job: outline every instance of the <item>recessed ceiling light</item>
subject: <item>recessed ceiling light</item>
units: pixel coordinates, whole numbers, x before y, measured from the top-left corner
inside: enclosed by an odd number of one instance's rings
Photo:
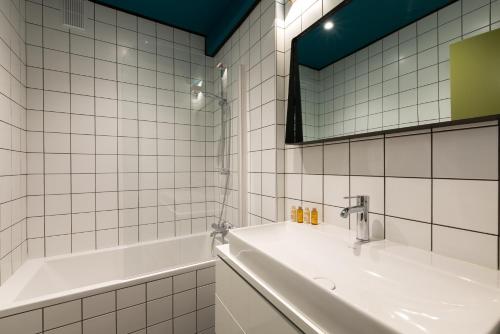
[[[324,23],[324,29],[326,30],[330,30],[334,27],[334,23],[332,21],[328,21]]]

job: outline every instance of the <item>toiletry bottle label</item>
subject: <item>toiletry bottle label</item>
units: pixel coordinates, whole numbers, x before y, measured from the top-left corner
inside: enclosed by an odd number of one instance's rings
[[[311,215],[310,210],[309,208],[305,208],[304,213],[304,223],[309,224],[311,223]]]
[[[297,210],[297,222],[299,223],[303,223],[303,211],[302,207],[299,207]]]
[[[314,225],[318,225],[318,212],[316,208],[313,208],[312,212],[311,213],[311,224]]]

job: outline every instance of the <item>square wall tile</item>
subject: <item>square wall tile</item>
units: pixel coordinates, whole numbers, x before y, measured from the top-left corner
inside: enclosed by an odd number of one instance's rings
[[[431,134],[423,134],[421,135],[413,135],[393,137],[385,139],[385,159],[386,163],[385,170],[386,176],[419,177],[431,177]]]
[[[141,304],[120,310],[117,313],[117,334],[124,334],[131,333],[146,327],[146,304]]]
[[[435,179],[433,185],[433,222],[436,224],[493,234],[498,234],[498,181],[451,180]]]
[[[146,287],[143,283],[139,285],[134,286],[127,288],[117,290],[117,307],[118,309],[127,307],[145,302],[146,296]]]
[[[302,173],[302,148],[287,148],[285,151],[285,159],[286,163],[285,170],[288,173]]]
[[[208,268],[202,269],[197,271],[197,286],[201,286],[215,282],[215,267],[210,267]]]
[[[301,200],[302,198],[302,176],[299,174],[286,174],[285,179],[285,193],[286,197],[294,199]]]
[[[350,175],[369,176],[382,176],[384,173],[384,141],[381,139],[376,139],[374,140],[367,140],[351,142],[350,145]]]
[[[303,151],[302,159],[303,169],[303,174],[323,174],[323,146],[313,146],[311,147],[303,147],[302,151]]]
[[[369,212],[384,214],[384,177],[370,177],[354,176],[350,176],[350,196],[365,195],[369,196]],[[354,205],[356,200],[351,198],[351,205]]]
[[[174,333],[195,333],[196,331],[196,312],[194,312],[178,317],[174,318],[173,325],[174,329]]]
[[[349,143],[343,143],[339,144],[325,145],[324,148],[324,174],[349,175]]]
[[[60,236],[54,236],[46,237],[45,254],[47,256],[52,256],[64,254],[67,254],[71,252],[71,235],[62,235]],[[44,323],[47,324],[47,322]]]
[[[190,312],[194,311],[196,308],[196,289],[191,289],[193,290],[188,290],[174,295],[173,300],[173,313],[175,317],[177,317]]]
[[[173,290],[172,285],[172,278],[164,278],[166,279],[162,279],[147,283],[147,298],[148,300],[155,299],[166,296],[171,295]]]
[[[112,333],[116,333],[116,313],[114,312],[88,319],[83,321],[83,334]]]
[[[48,307],[44,309],[44,330],[50,329],[81,320],[81,301],[79,300],[69,302],[60,304],[53,306]]]
[[[155,324],[171,319],[173,314],[172,305],[172,296],[167,296],[169,297],[165,297],[158,299],[156,299],[147,303],[147,324],[150,325]]]
[[[303,186],[302,195],[302,200],[307,202],[322,203],[323,201],[323,175],[310,175],[304,174],[302,178],[302,188]]]
[[[349,176],[324,175],[324,204],[332,205],[339,207],[345,207],[349,205],[349,200],[344,198],[345,197],[349,196]]]
[[[0,321],[0,328],[5,329],[9,333],[23,333],[28,334],[41,332],[43,323],[42,318],[42,309],[37,309],[39,310],[35,310],[7,317],[1,318]]]
[[[396,218],[387,216],[385,223],[385,233],[386,239],[406,245],[430,251],[431,249],[431,224]]]
[[[83,318],[90,318],[99,315],[114,311],[116,307],[115,300],[115,291],[88,297],[83,299]]]
[[[433,225],[433,251],[439,254],[470,262],[493,269],[497,269],[498,243],[498,238],[495,236],[463,230]]]
[[[191,289],[194,289],[196,286],[196,272],[192,271],[194,272],[190,272],[179,275],[174,276],[173,281],[173,288],[175,293]]]
[[[437,132],[433,134],[433,161],[434,177],[441,178],[494,179],[498,179],[498,126],[493,127],[488,127],[453,131]]]
[[[323,219],[324,223],[331,224],[332,224],[339,227],[349,229],[350,220],[350,216],[349,218],[342,218],[340,215],[342,208],[328,205],[324,205],[324,215]],[[354,216],[353,220],[354,224],[356,219]]]
[[[386,213],[387,215],[427,222],[431,221],[431,179],[407,178],[387,178],[386,180]]]

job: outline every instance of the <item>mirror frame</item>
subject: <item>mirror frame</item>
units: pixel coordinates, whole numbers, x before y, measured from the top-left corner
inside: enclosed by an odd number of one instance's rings
[[[300,83],[299,66],[297,45],[299,39],[313,29],[322,24],[332,15],[350,3],[353,0],[344,0],[344,1],[324,15],[310,26],[292,39],[291,44],[288,97],[286,111],[285,138],[285,145],[306,145],[346,140],[350,139],[376,136],[394,133],[408,132],[413,131],[459,125],[489,121],[500,120],[500,114],[455,120],[398,128],[369,132],[325,138],[304,142],[303,139],[302,114]],[[352,54],[386,37],[394,32],[393,31],[368,44],[361,47],[350,54]],[[417,21],[412,21],[408,25],[412,24]]]

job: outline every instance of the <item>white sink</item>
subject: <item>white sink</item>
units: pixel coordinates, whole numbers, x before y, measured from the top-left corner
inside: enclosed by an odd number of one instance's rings
[[[288,314],[283,305],[304,320],[300,328],[306,332],[343,333],[450,333],[459,334],[500,333],[500,294],[498,272],[384,240],[355,245],[353,235],[350,231],[329,225],[314,226],[294,223],[279,223],[232,230],[229,235],[229,248],[220,248],[220,255],[240,264],[239,269],[265,283],[267,289],[282,301],[281,311]]]

